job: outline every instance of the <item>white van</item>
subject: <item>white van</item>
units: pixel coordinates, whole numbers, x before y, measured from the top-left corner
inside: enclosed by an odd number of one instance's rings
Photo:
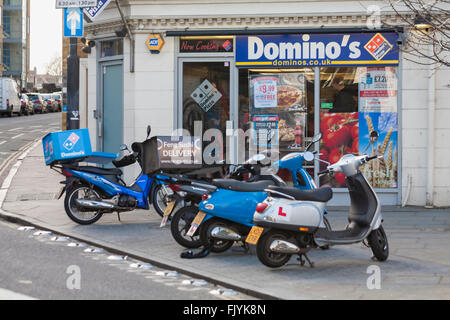
[[[17,84],[15,80],[10,78],[0,78],[0,114],[6,114],[11,117],[13,113],[21,114],[21,106],[20,95]]]

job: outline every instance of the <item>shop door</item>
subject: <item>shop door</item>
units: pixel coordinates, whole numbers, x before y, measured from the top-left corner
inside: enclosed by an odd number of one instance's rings
[[[104,152],[116,153],[119,151],[119,147],[123,142],[123,67],[122,63],[108,63],[101,65],[102,75],[102,110],[101,115],[99,118],[99,124],[102,129],[100,132],[102,136],[100,140],[102,142],[101,149]]]
[[[198,59],[180,59],[179,69],[181,74],[180,79],[180,106],[179,127],[184,128],[184,135],[198,135],[200,123],[203,137],[204,162],[212,165],[211,161],[217,162],[220,161],[235,162],[234,143],[232,132],[234,120],[236,114],[234,100],[234,90],[232,84],[232,75],[235,71],[232,63],[232,59],[217,59],[205,61]],[[227,133],[231,134],[227,137]]]

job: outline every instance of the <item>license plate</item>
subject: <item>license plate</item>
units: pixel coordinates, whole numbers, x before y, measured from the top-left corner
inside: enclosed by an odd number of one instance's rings
[[[61,187],[60,191],[57,193],[57,197],[55,197],[59,200],[62,196],[65,190],[66,186],[62,186],[64,187]]]
[[[206,213],[199,211],[195,218],[191,224],[191,226],[189,230],[186,234],[186,236],[193,236],[195,232],[198,228],[202,222],[206,215]]]
[[[264,229],[264,228],[256,226],[253,226],[248,235],[246,239],[246,242],[250,244],[256,245]]]
[[[174,208],[176,201],[172,201],[168,203],[166,208],[164,212],[163,219],[162,219],[160,227],[164,227],[167,224],[168,218],[172,212]]]

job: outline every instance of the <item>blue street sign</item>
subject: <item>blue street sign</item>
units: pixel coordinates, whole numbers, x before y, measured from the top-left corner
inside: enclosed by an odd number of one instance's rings
[[[64,37],[83,37],[83,13],[82,9],[78,8],[67,8],[65,9],[64,10]]]

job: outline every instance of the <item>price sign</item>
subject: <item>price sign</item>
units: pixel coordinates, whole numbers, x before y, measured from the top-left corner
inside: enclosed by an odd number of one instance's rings
[[[253,80],[253,84],[254,108],[273,108],[277,107],[277,83],[278,79],[275,77],[258,77]]]
[[[96,7],[98,4],[98,0],[56,0],[56,9],[73,8],[81,8]]]

